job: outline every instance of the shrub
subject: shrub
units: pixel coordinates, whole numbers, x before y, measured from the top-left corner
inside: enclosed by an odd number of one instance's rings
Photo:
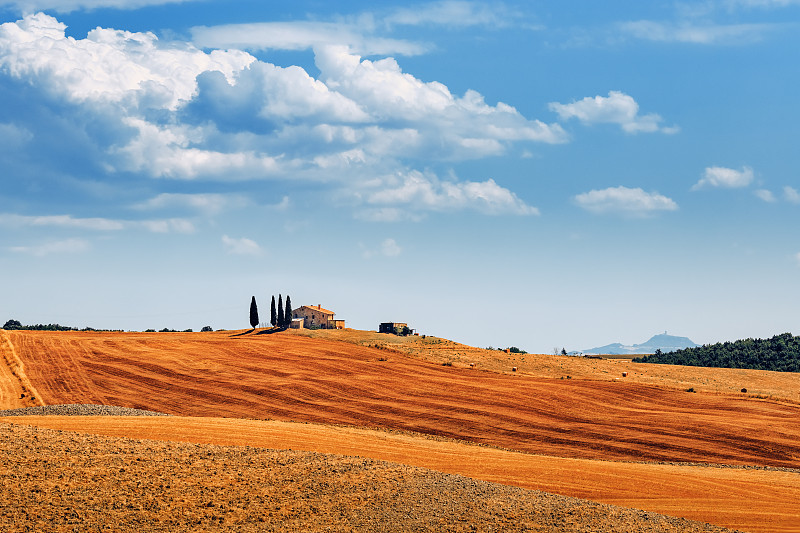
[[[212,332],[213,330],[214,329],[210,326],[203,326],[201,330],[201,332]]]

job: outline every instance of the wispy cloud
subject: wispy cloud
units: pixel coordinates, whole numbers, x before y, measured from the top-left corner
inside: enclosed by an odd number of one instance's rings
[[[381,243],[381,251],[384,256],[389,257],[396,257],[402,253],[402,249],[397,243],[394,239],[388,238]]]
[[[800,204],[800,194],[797,190],[790,186],[785,186],[783,189],[784,197],[787,201],[796,204]]]
[[[511,26],[519,23],[521,14],[512,10],[502,2],[491,2],[493,3],[454,0],[445,0],[396,10],[385,17],[384,22],[390,25],[428,25],[461,28],[476,26],[482,26],[500,28]]]
[[[523,22],[525,16],[500,2],[493,3],[455,0],[444,0],[416,5],[412,8],[378,9],[328,20],[306,20],[282,22],[258,22],[194,27],[190,30],[194,44],[202,47],[223,49],[234,48],[249,50],[308,50],[330,45],[345,46],[353,52],[362,55],[395,55],[412,56],[426,53],[433,49],[433,44],[400,38],[389,37],[397,26],[436,26],[444,28],[459,29],[479,26],[487,28],[500,28],[524,24],[528,29],[535,26]]]
[[[388,238],[381,242],[377,249],[367,248],[362,242],[360,245],[362,252],[362,256],[367,259],[371,259],[373,257],[378,256],[390,258],[399,256],[402,252],[402,248],[398,244],[393,238]]]
[[[676,126],[667,127],[661,126],[662,117],[654,113],[639,115],[639,104],[630,96],[618,91],[610,91],[608,97],[599,96],[582,98],[584,99],[568,104],[563,104],[555,102],[549,104],[549,109],[557,113],[562,121],[574,118],[585,124],[604,123],[618,124],[626,133],[657,132],[671,134],[680,131]]]
[[[194,27],[190,30],[193,42],[199,47],[220,49],[235,48],[246,50],[301,50],[316,49],[329,45],[342,45],[357,53],[365,55],[382,55],[395,54],[409,56],[424,54],[430,49],[430,45],[399,39],[392,39],[376,35],[357,22],[339,22],[295,21],[293,22],[267,22]]]
[[[194,225],[188,220],[179,218],[148,220],[124,220],[101,218],[82,218],[69,215],[54,215],[34,216],[11,214],[0,214],[0,225],[15,227],[52,227],[98,231],[119,231],[127,229],[145,229],[152,232],[165,233],[169,232],[190,233],[194,231]]]
[[[635,217],[646,217],[662,211],[674,211],[678,209],[678,204],[671,199],[655,192],[649,193],[640,188],[629,188],[621,186],[598,190],[594,190],[574,196],[574,201],[579,207],[596,214],[616,214]]]
[[[49,242],[34,246],[25,246],[11,247],[10,250],[17,253],[31,254],[37,257],[42,257],[53,254],[76,253],[85,252],[91,248],[87,240],[73,238],[65,240]]]
[[[722,5],[732,8],[740,7],[747,8],[781,8],[796,5],[800,5],[800,0],[722,0]]]
[[[202,193],[192,194],[162,193],[146,201],[139,203],[134,206],[136,209],[147,210],[158,210],[163,209],[186,208],[211,215],[220,213],[231,209],[240,208],[249,205],[250,201],[244,196],[232,194],[216,194]]]
[[[759,189],[754,192],[755,196],[765,202],[769,203],[773,203],[777,201],[777,199],[774,194],[770,191],[766,189]]]
[[[745,166],[740,170],[716,166],[706,168],[702,178],[692,187],[692,191],[707,187],[716,188],[738,188],[745,187],[751,184],[754,178],[754,173],[752,168]]]
[[[243,238],[232,238],[227,235],[223,235],[222,240],[223,245],[227,253],[235,255],[261,255],[263,252],[260,246],[254,241],[250,239],[242,237]]]
[[[45,226],[92,230],[99,231],[118,231],[124,229],[125,223],[121,221],[117,220],[102,218],[80,218],[67,215],[28,216],[12,214],[0,214],[0,225],[15,226],[43,227]]]
[[[136,9],[147,6],[189,2],[197,0],[14,0],[12,1],[0,1],[0,7],[10,8],[15,9],[22,13],[29,13],[48,10],[60,13],[68,13],[79,10],[89,10],[103,8],[112,8],[126,10]]]
[[[700,24],[692,22],[666,22],[645,20],[618,23],[617,30],[627,36],[638,39],[658,42],[673,43],[686,43],[704,45],[735,45],[753,42],[760,40],[767,34],[782,28],[781,24]]]

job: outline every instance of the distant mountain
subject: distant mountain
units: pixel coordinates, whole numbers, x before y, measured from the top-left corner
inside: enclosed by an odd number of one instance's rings
[[[693,348],[699,346],[688,338],[669,335],[665,332],[664,334],[659,334],[655,335],[645,342],[640,344],[628,345],[624,345],[620,343],[615,343],[599,347],[583,350],[579,352],[571,352],[571,354],[581,354],[599,355],[603,354],[614,355],[653,354],[659,349],[663,352],[669,352],[686,348]]]

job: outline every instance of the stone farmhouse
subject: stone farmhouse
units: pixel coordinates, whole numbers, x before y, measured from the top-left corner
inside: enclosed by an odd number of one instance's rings
[[[334,319],[335,312],[322,308],[320,304],[316,306],[302,306],[292,311],[292,328],[299,329],[305,328],[312,329],[345,329],[345,321]]]

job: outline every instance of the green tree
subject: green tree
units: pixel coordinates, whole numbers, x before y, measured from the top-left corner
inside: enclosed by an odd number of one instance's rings
[[[275,299],[273,294],[271,302],[271,318],[270,322],[273,327],[278,325],[277,324],[277,317],[276,304]]]
[[[250,308],[250,324],[253,329],[255,329],[259,322],[258,311],[255,296],[253,296],[251,301]]]
[[[22,324],[17,320],[12,319],[7,321],[3,327],[3,329],[8,330],[15,330],[22,329]]]
[[[284,327],[284,311],[283,307],[282,296],[279,294],[277,313],[277,325],[280,327]]]
[[[291,296],[287,295],[285,306],[284,314],[285,326],[287,328],[291,326],[292,316],[292,310],[290,297]]]

